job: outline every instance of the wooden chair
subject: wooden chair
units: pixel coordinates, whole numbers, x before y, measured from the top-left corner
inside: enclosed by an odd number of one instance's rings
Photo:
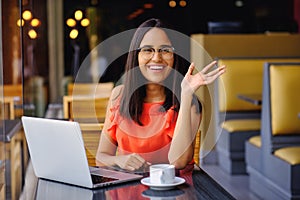
[[[0,165],[0,199],[4,199],[6,198],[6,194],[5,179],[5,166],[3,162],[1,162]],[[0,159],[1,161],[5,160],[5,154],[4,150],[5,148],[4,143],[0,142]]]
[[[63,98],[64,118],[72,120],[77,121],[79,122],[82,129],[85,130],[97,130],[95,129],[101,130],[102,128],[102,124],[100,124],[104,122],[109,97],[99,97],[93,98],[89,96],[64,96]]]
[[[104,122],[105,117],[106,113],[107,104],[112,90],[114,85],[111,81],[107,83],[70,83],[68,86],[68,96],[64,96],[63,98],[64,118],[74,120],[80,122],[80,126],[85,130],[100,130],[102,127],[101,123]]]
[[[23,92],[23,88],[22,84],[13,84],[9,85],[4,85],[3,87],[4,103],[10,101],[14,104],[10,104],[9,112],[11,113],[10,117],[11,119],[18,118],[23,115],[23,109],[12,109],[12,106],[17,107],[21,107],[22,103]],[[13,110],[13,113],[10,112]],[[14,115],[13,117],[11,116]]]
[[[199,129],[196,135],[196,138],[194,150],[194,160],[197,166],[200,166],[200,156],[201,140],[201,132]]]
[[[24,134],[20,124],[15,127],[10,127],[9,122],[7,124],[5,120],[14,121],[19,121],[15,120],[15,103],[18,98],[16,100],[16,96],[4,96],[3,99],[4,110],[0,109],[2,117],[4,117],[1,126],[1,133],[4,129],[6,135],[10,135],[12,131],[16,132],[13,137],[8,140],[5,137],[3,141],[0,141],[1,153],[0,160],[8,160],[10,163],[10,169],[5,171],[7,175],[6,177],[10,178],[10,187],[6,189],[8,189],[11,195],[11,199],[18,199],[22,189],[23,173],[24,168],[25,154],[22,150],[22,145],[24,145],[25,137],[23,138]],[[9,86],[10,90],[15,87]],[[13,95],[13,92],[8,94]],[[18,85],[16,89],[19,89]],[[10,91],[9,89],[5,91]],[[2,153],[2,149],[4,150]],[[0,164],[1,166],[3,163]]]
[[[107,82],[105,83],[69,83],[68,86],[68,95],[76,95],[74,96],[81,95],[87,95],[98,96],[102,96],[108,94],[110,94],[114,86],[114,83],[112,82]]]
[[[27,145],[23,129],[21,129],[14,137],[10,143],[6,144],[6,148],[8,157],[11,161],[11,170],[12,198],[17,199],[20,192],[20,187],[22,187],[22,183],[24,178],[28,162],[29,156]],[[23,84],[7,84],[3,86],[4,102],[4,118],[12,120],[16,118],[20,118],[23,114],[23,110],[22,106],[23,102]],[[20,180],[20,174],[22,178]]]
[[[3,97],[3,104],[4,109],[3,111],[1,106],[0,109],[1,116],[5,117],[3,118],[5,119],[15,119],[15,110],[14,106],[15,98],[13,97]]]
[[[64,118],[76,121],[78,121],[82,131],[85,144],[86,153],[88,158],[88,162],[90,166],[95,166],[95,159],[100,137],[100,133],[103,128],[103,124],[106,114],[107,105],[114,85],[111,81],[107,83],[72,83],[68,84],[68,95],[63,97],[63,106]]]
[[[299,80],[300,74],[300,62],[298,63],[266,63],[264,67],[263,97],[262,102],[262,124],[260,137],[250,138],[246,143],[246,155],[247,171],[249,175],[250,190],[259,196],[264,199],[294,199],[299,198],[300,194],[300,120],[298,116],[300,108],[300,84]]]
[[[96,156],[99,143],[101,134],[100,133],[102,129],[103,126],[101,126],[101,129],[97,129],[97,134],[94,130],[96,129],[90,130],[83,130],[82,133],[83,138],[85,146],[86,153],[88,161],[89,166],[96,166]]]
[[[19,198],[22,188],[23,177],[22,158],[22,140],[18,139],[22,136],[23,132],[20,120],[16,119],[16,120],[7,119],[2,121],[0,133],[1,132],[2,137],[0,143],[0,149],[1,147],[0,156],[0,160],[2,161],[0,164],[1,170],[5,168],[5,187],[11,195],[11,199],[14,200]],[[4,138],[3,136],[5,132],[6,136]],[[7,165],[8,162],[11,165]],[[1,179],[0,182],[3,183]]]
[[[246,173],[246,169],[244,159],[244,141],[250,137],[259,134],[260,128],[260,111],[261,107],[243,101],[237,98],[237,95],[241,93],[246,94],[252,94],[261,93],[262,89],[263,65],[261,61],[245,59],[218,59],[218,65],[226,65],[227,69],[226,73],[219,78],[216,91],[217,102],[216,109],[217,114],[216,125],[216,129],[220,134],[216,146],[219,166],[228,173],[233,174],[242,174]]]

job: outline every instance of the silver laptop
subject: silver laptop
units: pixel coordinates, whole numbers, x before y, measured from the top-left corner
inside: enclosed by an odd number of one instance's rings
[[[81,131],[78,123],[69,121],[23,116],[21,119],[23,124],[25,135],[27,141],[32,164],[36,177],[66,183],[88,188],[94,188],[140,179],[144,176],[141,175],[94,167],[88,166],[88,163]]]

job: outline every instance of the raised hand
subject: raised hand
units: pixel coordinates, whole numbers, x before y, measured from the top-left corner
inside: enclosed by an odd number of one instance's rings
[[[225,65],[217,68],[209,72],[208,72],[216,63],[216,61],[213,61],[202,69],[201,71],[193,75],[193,72],[195,68],[194,62],[193,64],[192,62],[181,84],[182,90],[183,92],[192,93],[196,91],[200,86],[207,85],[211,83],[215,80],[221,75],[225,72],[226,67]]]

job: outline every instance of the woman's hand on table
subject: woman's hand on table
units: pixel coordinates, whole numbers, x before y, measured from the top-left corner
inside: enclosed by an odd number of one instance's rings
[[[116,161],[116,163],[120,168],[131,171],[135,171],[144,168],[146,168],[151,164],[145,161],[141,156],[135,153],[132,154],[124,155],[117,156]]]

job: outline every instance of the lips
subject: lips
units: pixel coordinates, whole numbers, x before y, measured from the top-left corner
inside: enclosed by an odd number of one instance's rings
[[[151,70],[159,71],[164,69],[164,66],[158,65],[152,65],[147,67]]]

